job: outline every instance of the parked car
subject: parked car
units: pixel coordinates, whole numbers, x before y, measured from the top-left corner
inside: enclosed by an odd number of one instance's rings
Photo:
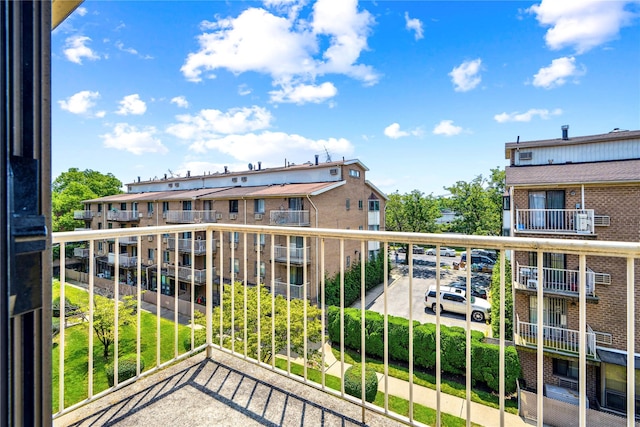
[[[478,298],[486,299],[488,298],[488,294],[485,288],[479,286],[473,283],[471,285],[471,295]],[[451,287],[464,290],[466,294],[466,282],[455,282],[450,285]]]
[[[414,245],[413,248],[413,254],[424,254],[425,252],[423,247]]]
[[[441,247],[440,250],[440,256],[456,257],[456,252],[454,249],[446,247]],[[436,250],[435,248],[431,248],[426,251],[427,256],[428,255],[436,255]]]
[[[482,255],[474,255],[472,252],[471,260],[471,264],[479,264],[477,265],[486,264],[492,266],[495,264],[495,261],[489,257]],[[467,262],[467,256],[465,251],[461,256],[461,262]]]
[[[467,302],[465,291],[461,289],[448,286],[440,286],[440,310],[461,314],[466,314]],[[471,319],[478,322],[483,322],[487,319],[490,319],[491,305],[487,300],[471,296]],[[425,311],[429,308],[435,313],[438,309],[436,295],[436,286],[433,284],[425,294]]]

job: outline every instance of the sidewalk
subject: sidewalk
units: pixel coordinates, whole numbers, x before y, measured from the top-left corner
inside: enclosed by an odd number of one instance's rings
[[[471,421],[479,425],[487,427],[500,427],[500,410],[471,401]],[[440,393],[440,411],[445,413],[466,419],[466,400],[446,393]],[[414,403],[418,403],[427,407],[436,409],[437,391],[420,385],[413,384],[413,395]],[[388,394],[409,400],[409,382],[388,376]],[[334,357],[330,344],[325,343],[325,361],[329,365],[325,372],[338,378],[342,377],[341,362]],[[506,426],[529,426],[527,422],[519,416],[505,412],[504,417]],[[378,391],[385,392],[384,375],[377,373],[379,384]],[[351,364],[344,363],[345,372]]]

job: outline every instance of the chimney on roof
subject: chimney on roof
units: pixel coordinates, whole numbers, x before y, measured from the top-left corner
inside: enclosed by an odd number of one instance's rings
[[[140,176],[137,177],[137,182],[139,183],[141,180]]]
[[[319,155],[316,154],[315,157],[315,165],[318,165],[319,163]]]
[[[258,161],[258,170],[261,170],[261,161]]]
[[[164,177],[165,181],[167,179],[167,175],[165,172]]]
[[[190,171],[187,171],[186,177],[190,177]]]
[[[228,167],[226,166],[224,166],[224,173],[227,174],[228,172]]]
[[[569,140],[568,133],[569,125],[563,125],[562,127],[561,125],[562,135],[562,140]]]

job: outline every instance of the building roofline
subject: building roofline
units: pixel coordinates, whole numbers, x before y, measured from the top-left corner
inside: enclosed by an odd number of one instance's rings
[[[388,196],[378,188],[372,183],[369,180],[365,180],[365,184],[369,186],[375,191],[382,196],[385,201],[389,200]]]

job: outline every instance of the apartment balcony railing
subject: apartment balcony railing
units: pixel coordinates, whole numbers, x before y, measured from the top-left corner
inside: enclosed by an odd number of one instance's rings
[[[180,224],[216,223],[216,211],[205,211],[183,210],[168,210],[163,215],[167,223]]]
[[[193,278],[196,284],[203,285],[206,281],[206,269],[193,269],[189,266],[177,266],[177,275],[179,279],[183,281],[190,282]],[[173,264],[164,263],[162,270],[164,274],[170,277],[176,277],[176,266]],[[213,274],[215,277],[215,268],[212,268]],[[153,270],[154,266],[151,266],[150,270]]]
[[[88,258],[89,256],[89,249],[87,248],[75,248],[73,249],[74,257],[79,258]]]
[[[269,260],[275,249],[275,243],[292,235],[289,227],[219,224],[182,225],[55,233],[52,242],[60,245],[60,281],[66,282],[66,244],[85,242],[92,251],[104,239],[153,235],[153,241],[140,240],[153,248],[165,234],[189,232],[205,234],[206,249],[213,249],[213,233],[238,232],[243,243],[263,233],[269,243],[263,252],[234,252],[241,270],[230,276],[229,252],[226,247],[205,251],[206,266],[218,266],[199,273],[202,286],[171,286],[156,275],[157,293],[143,281],[143,274],[132,275],[133,285],[121,283],[122,271],[110,276],[112,298],[119,301],[124,291],[133,296],[135,319],[124,328],[115,327],[108,360],[103,360],[101,344],[90,331],[105,318],[93,304],[88,304],[82,322],[61,322],[54,349],[53,418],[65,426],[65,417],[77,413],[88,418],[88,405],[113,406],[115,414],[104,419],[102,409],[95,409],[96,420],[148,419],[144,414],[157,408],[174,413],[182,411],[185,393],[197,400],[202,392],[209,403],[227,403],[230,415],[240,411],[238,423],[250,416],[255,420],[278,424],[265,417],[265,408],[255,409],[253,403],[275,376],[285,383],[310,388],[287,394],[290,403],[295,396],[339,397],[341,404],[358,405],[356,418],[377,415],[409,425],[422,425],[416,404],[421,403],[436,410],[431,424],[444,425],[443,415],[448,412],[478,425],[524,425],[522,419],[507,410],[506,375],[508,345],[505,336],[505,300],[501,299],[491,317],[500,320],[501,336],[497,339],[495,408],[477,409],[472,384],[475,373],[471,345],[462,346],[466,360],[461,373],[466,380],[465,395],[461,398],[442,394],[443,368],[440,328],[445,317],[439,312],[428,316],[415,304],[424,294],[424,285],[407,275],[408,291],[389,284],[389,256],[391,242],[438,247],[485,248],[500,251],[496,271],[506,272],[508,250],[578,254],[581,273],[586,274],[586,257],[604,257],[626,261],[628,281],[619,283],[621,300],[634,301],[640,243],[560,239],[520,238],[302,228],[294,234],[319,242],[310,263],[300,266],[307,286],[289,285],[276,270],[282,268]],[[332,258],[343,259],[346,245],[359,248],[360,265],[365,265],[368,241],[381,241],[384,273],[380,289],[382,336],[390,334],[390,301],[407,308],[407,331],[402,343],[408,375],[405,380],[393,379],[390,368],[390,339],[381,339],[379,391],[385,393],[378,403],[366,403],[363,397],[350,397],[344,390],[346,332],[357,330],[357,337],[349,336],[349,343],[360,342],[358,361],[364,363],[371,350],[367,345],[372,336],[368,316],[350,317],[350,327],[346,329],[345,292],[344,266],[325,263]],[[516,344],[532,348],[537,354],[535,369],[540,374],[536,382],[527,386],[544,390],[542,373],[550,371],[548,358],[541,357],[551,350],[578,358],[578,392],[580,396],[577,419],[579,425],[587,425],[587,361],[597,358],[595,336],[584,320],[576,331],[519,322],[514,324]],[[332,343],[336,357],[326,343],[311,353],[307,321],[319,322],[319,331],[329,330],[328,310],[319,310],[313,319],[300,318],[301,307],[288,301],[276,308],[277,294],[306,295],[324,309],[328,294],[325,271],[337,274],[337,314],[331,327],[342,337]],[[426,322],[435,322],[434,361],[435,391],[422,390],[414,381],[418,352],[425,351],[414,342],[414,321]],[[240,405],[221,393],[225,383],[212,390],[207,384],[217,378],[242,377],[245,372],[265,372],[248,387],[251,395]],[[637,301],[617,313],[623,320],[623,340],[627,354],[635,353],[637,305]],[[108,386],[103,367],[108,361],[117,373],[119,363],[114,354],[135,358],[137,366],[133,378],[124,380],[115,375],[113,387]],[[265,276],[266,287],[273,286],[273,297],[256,305],[241,282],[251,283],[250,274]],[[188,387],[176,386],[164,375],[167,365],[204,358],[206,365],[194,364],[180,376]],[[127,385],[144,383],[157,378],[159,390],[110,403],[118,389],[131,396]],[[201,381],[197,373],[219,363],[221,353],[241,366],[226,376],[213,372]],[[89,263],[86,301],[94,301],[106,280],[96,280],[96,263]],[[628,369],[627,418],[634,420],[635,371]],[[587,308],[587,287],[577,287],[577,312],[586,320]],[[464,316],[464,340],[471,343],[472,331],[471,307],[469,299],[468,315]],[[113,325],[121,325],[121,316],[131,316],[132,311],[113,304]],[[203,310],[203,328],[187,328],[179,322],[185,315],[190,323],[196,324],[196,310]],[[214,419],[208,403],[188,411],[203,419]],[[123,265],[141,266],[142,258],[111,255]],[[536,402],[536,416],[542,421],[548,409],[539,393]],[[147,269],[147,281],[152,270],[176,275],[176,266],[154,266]],[[405,412],[399,413],[389,404],[394,395],[404,400]],[[157,306],[151,322],[140,320],[149,314],[143,303]],[[313,409],[322,408],[325,403],[301,408],[307,423]],[[177,276],[186,280],[192,272],[190,267],[177,267]],[[433,268],[434,278],[446,274],[438,259]],[[81,346],[65,345],[85,330]],[[363,274],[358,292],[362,300],[367,293]],[[173,322],[167,327],[161,317],[170,309]],[[74,378],[87,378],[86,383],[70,384],[70,371]],[[409,271],[413,268],[411,245],[407,252]],[[264,271],[256,272],[257,255],[265,266]],[[300,338],[296,355],[291,350],[292,340]],[[446,402],[456,398],[456,410],[449,410]],[[244,321],[248,315],[257,315],[258,323]],[[65,286],[60,286],[59,299],[65,301]],[[319,368],[314,378],[306,370]],[[60,318],[65,318],[64,305],[60,306]],[[282,349],[273,347],[276,342],[284,342]],[[542,304],[537,318],[543,318]],[[499,293],[492,293],[490,298],[499,298]],[[503,276],[504,284],[511,279]]]
[[[310,226],[310,222],[309,211],[303,210],[270,210],[270,224],[280,226]]]
[[[594,221],[594,209],[516,209],[516,225],[515,232],[538,233],[581,234],[595,234]]]
[[[287,263],[288,260],[292,264],[300,265],[306,263],[311,263],[310,247],[303,248],[291,246],[287,252],[287,246],[275,246],[275,261],[279,263]],[[306,260],[305,257],[305,250],[306,252]],[[287,254],[289,255],[287,258]]]
[[[107,221],[128,222],[133,222],[138,221],[143,214],[137,211],[115,210],[107,211]]]
[[[285,279],[278,278],[274,281],[274,285],[271,291],[276,295],[280,295],[286,298],[287,296],[287,286],[289,289],[289,295],[291,299],[304,299],[304,293],[303,295],[305,285],[308,288],[309,283],[303,284],[298,284],[290,283],[288,287]]]
[[[542,336],[544,349],[575,356],[579,353],[580,345],[580,331],[558,327],[546,326],[542,326]],[[519,316],[516,315],[517,324],[516,337],[516,343],[520,345],[531,347],[537,347],[538,339],[538,325],[534,323],[520,321]],[[591,327],[587,324],[586,341],[586,354],[587,358],[596,359],[596,338]]]
[[[74,212],[74,219],[79,220],[90,220],[92,219],[94,215],[92,211],[88,210],[77,210],[75,211]]]
[[[111,265],[115,265],[117,260],[120,267],[125,268],[131,268],[137,266],[138,256],[132,256],[125,254],[119,254],[117,257],[115,253],[108,253],[106,259],[107,263]]]
[[[578,295],[579,287],[579,270],[574,270],[551,268],[544,267],[542,270],[543,274],[541,278],[538,275],[538,269],[534,266],[521,266],[517,263],[516,278],[516,287],[520,289],[536,290],[541,280],[544,292],[551,292],[575,295]],[[601,273],[597,275],[593,270],[587,268],[586,273],[586,285],[584,288],[588,297],[595,297],[595,286],[597,277],[602,280],[609,276]]]
[[[173,251],[177,248],[179,253],[192,253],[192,249],[194,255],[200,256],[206,253],[206,241],[199,239],[177,239],[173,237],[169,237],[167,240],[167,250]],[[217,247],[215,239],[214,238],[213,245],[213,250],[215,251]]]
[[[88,231],[92,230],[91,228],[83,227],[77,227],[73,229],[75,230],[73,231]]]

